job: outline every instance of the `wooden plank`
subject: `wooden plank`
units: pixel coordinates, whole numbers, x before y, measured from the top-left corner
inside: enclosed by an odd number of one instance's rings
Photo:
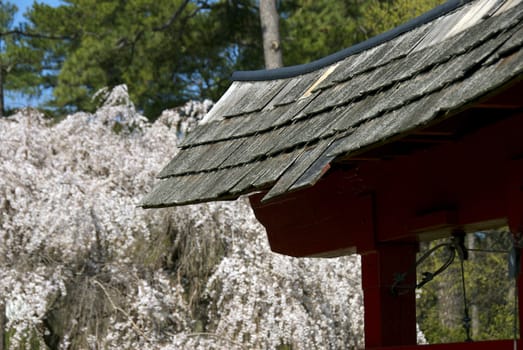
[[[509,10],[513,7],[521,3],[523,1],[519,0],[506,0],[500,8],[496,11],[496,15],[499,15],[497,14],[502,13]]]
[[[284,128],[279,128],[268,132],[257,135],[254,137],[249,137],[234,154],[231,155],[222,165],[222,167],[228,167],[252,162],[264,157],[270,156],[270,151],[274,146],[275,142],[278,138],[278,135],[284,131]]]
[[[212,145],[204,145],[180,150],[176,155],[160,172],[157,176],[161,178],[172,176],[176,174],[187,172],[193,164],[196,159],[200,157],[211,149]]]
[[[242,84],[247,84],[246,88],[238,92],[239,96],[235,98],[235,103],[229,105],[224,115],[225,118],[240,116],[243,114],[264,109],[286,84],[287,80],[282,79],[280,80],[250,82],[242,82]]]
[[[322,154],[332,142],[331,140],[324,140],[313,146],[308,147],[296,160],[266,195],[263,197],[262,202],[267,201],[278,196],[283,194],[288,191],[290,187],[294,184],[296,180],[300,178],[309,168]]]
[[[188,148],[192,146],[195,146],[202,143],[201,139],[212,137],[208,134],[212,134],[214,130],[220,127],[220,121],[214,121],[204,124],[198,125],[184,137],[178,145],[179,148]]]
[[[172,177],[168,178],[160,179],[160,181],[154,185],[153,189],[143,198],[139,205],[145,208],[153,208],[173,206],[179,203],[173,199],[175,194],[181,192],[190,181],[189,176],[183,176],[181,177]]]
[[[286,169],[292,164],[301,153],[301,149],[296,151],[280,155],[245,165],[246,173],[242,178],[230,191],[233,194],[239,194],[261,189],[267,185],[272,184],[281,174]]]
[[[323,176],[330,168],[330,164],[335,157],[330,154],[330,149],[334,149],[341,140],[339,139],[332,142],[328,147],[311,165],[302,175],[297,178],[297,179],[289,189],[288,191],[295,191],[307,187],[315,185]]]
[[[446,27],[445,35],[441,38],[443,40],[456,34],[462,32],[475,25],[479,22],[483,20],[486,16],[499,2],[498,0],[479,0],[474,3],[469,7],[463,10],[464,13],[460,13],[459,20],[451,26]]]
[[[416,98],[441,88],[450,82],[462,78],[469,67],[473,67],[483,60],[495,49],[499,42],[507,39],[513,34],[505,33],[501,37],[479,46],[472,50],[448,62],[448,57],[452,54],[445,52],[444,47],[439,50],[433,51],[429,49],[415,53],[402,60],[397,61],[373,71],[358,75],[353,78],[325,91],[313,101],[305,110],[305,114],[314,114],[326,109],[339,105],[353,103],[354,99],[359,99],[383,89],[391,89],[392,96],[387,95],[387,91],[383,92],[385,98],[381,101],[388,103],[389,107],[380,107],[384,110],[391,109],[403,104],[405,100]],[[374,110],[379,109],[373,103]]]
[[[444,92],[437,94],[430,95],[400,108],[387,113],[378,118],[371,119],[352,129],[352,133],[344,137],[344,141],[339,144],[336,148],[332,149],[331,154],[336,156],[348,153],[358,153],[364,149],[368,149],[371,145],[375,145],[393,137],[400,135],[418,126],[426,123],[437,115],[438,110],[436,102]]]
[[[306,144],[316,142],[320,139],[333,135],[335,131],[331,126],[335,121],[336,113],[323,113],[312,117],[296,120],[293,124],[286,127],[278,137],[273,140],[274,144],[271,150],[272,153],[276,153],[296,147],[301,147]]]
[[[279,125],[288,124],[296,120],[299,120],[307,117],[303,111],[309,104],[314,98],[309,98],[307,99],[302,99],[297,101],[293,104],[289,106],[288,110],[280,116],[275,125]]]
[[[239,93],[248,86],[247,84],[240,82],[233,82],[231,85],[218,101],[211,109],[204,118],[204,122],[218,121],[223,119],[225,114],[226,114],[231,105],[235,103],[239,98],[243,97],[243,93]]]
[[[374,49],[369,49],[350,56],[341,61],[340,65],[337,68],[324,82],[323,84],[318,87],[320,90],[330,86],[334,83],[342,82],[350,79],[361,72],[358,67],[364,62],[371,57],[374,53]]]
[[[238,194],[234,194],[230,192],[247,174],[249,170],[249,166],[243,166],[234,168],[220,169],[215,171],[161,179],[154,187],[152,191],[143,199],[140,205],[146,208],[162,207],[171,206],[182,205],[233,198],[237,198]]]
[[[275,167],[273,165],[269,164],[270,160],[265,160],[251,163],[245,165],[245,174],[235,186],[230,189],[231,194],[238,194],[238,195],[248,192],[246,191],[256,190],[254,185],[257,180],[261,178],[264,174],[268,172],[271,167]]]
[[[242,145],[248,141],[244,139],[237,139],[235,140],[229,140],[197,146],[181,150],[159,174],[158,177],[163,178],[171,176],[213,170],[221,167],[223,163],[231,157]]]
[[[394,39],[393,38],[394,45],[388,53],[382,56],[380,60],[376,63],[378,66],[387,65],[391,62],[402,58],[408,55],[425,36],[430,29],[432,23],[427,23],[411,30]]]
[[[317,80],[322,73],[322,69],[317,71],[295,77],[289,79],[287,83],[277,95],[273,99],[270,103],[276,106],[280,106],[294,103],[300,98],[313,82]]]
[[[478,99],[499,88],[508,83],[523,72],[523,50],[520,49],[513,54],[507,57],[501,59],[493,65],[480,68],[466,80],[456,83],[450,88],[446,89],[446,93],[439,102],[440,109],[445,110],[450,110],[457,109]]]
[[[252,118],[244,120],[244,124],[243,128],[236,130],[232,136],[254,135],[256,133],[261,133],[268,132],[278,127],[284,126],[286,124],[299,112],[300,107],[296,104],[288,104],[290,105],[279,106],[269,110],[264,110],[252,115]]]
[[[436,44],[443,41],[445,38],[449,28],[453,27],[460,19],[463,15],[463,14],[467,9],[468,5],[466,5],[453,12],[448,14],[442,17],[437,18],[431,23],[431,27],[422,40],[416,46],[413,51],[418,51],[427,48]]]
[[[240,166],[232,168],[218,170],[211,174],[207,174],[203,179],[203,183],[199,184],[200,191],[191,192],[191,195],[186,197],[191,202],[213,201],[222,199],[224,197],[229,198],[229,192],[246,174],[247,167]],[[235,199],[238,196],[234,196]]]
[[[499,54],[503,56],[507,53],[511,52],[514,48],[523,46],[522,45],[523,39],[523,23],[520,22],[519,26],[517,27],[517,31],[514,31],[510,38],[508,39],[498,51],[498,55]]]
[[[267,168],[267,171],[254,182],[253,185],[256,188],[263,188],[268,185],[273,183],[278,180],[297,159],[301,155],[303,151],[301,148],[292,152],[284,153],[272,158],[271,162],[271,166]]]

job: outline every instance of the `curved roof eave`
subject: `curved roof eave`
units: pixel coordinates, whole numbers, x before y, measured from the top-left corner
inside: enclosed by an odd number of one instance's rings
[[[231,81],[262,81],[289,78],[312,72],[320,69],[340,61],[349,56],[366,50],[391,40],[404,33],[412,30],[452,11],[462,6],[472,0],[450,0],[445,3],[395,28],[364,41],[330,55],[309,63],[267,70],[263,69],[261,70],[237,71],[232,74]]]

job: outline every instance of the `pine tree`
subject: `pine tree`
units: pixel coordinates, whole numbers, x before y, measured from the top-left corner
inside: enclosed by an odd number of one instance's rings
[[[10,91],[24,95],[35,96],[41,93],[39,87],[41,83],[40,72],[40,66],[41,58],[40,54],[31,47],[27,41],[23,27],[19,27],[15,28],[13,22],[14,16],[18,10],[17,6],[7,1],[8,2],[0,2],[0,116],[3,116],[6,108],[5,103],[5,92]]]
[[[53,103],[55,107],[70,110],[92,110],[96,106],[90,99],[94,92],[103,87],[113,87],[125,82],[138,108],[150,117],[157,117],[162,109],[176,106],[190,99],[218,98],[229,83],[228,79],[235,66],[253,67],[252,60],[243,58],[250,52],[251,39],[237,40],[239,33],[251,33],[259,24],[252,1],[237,1],[141,0],[117,1],[95,0],[91,1],[69,0],[55,8],[40,4],[34,4],[29,16],[33,30],[71,38],[63,42],[47,48],[46,56],[56,62],[60,69],[53,77],[55,86]]]
[[[340,1],[320,0],[293,0],[284,2],[281,7],[282,25],[282,43],[284,60],[286,65],[292,65],[310,62],[336,52],[395,27],[423,13],[444,2],[444,0],[389,0],[385,1],[375,0],[344,0]]]

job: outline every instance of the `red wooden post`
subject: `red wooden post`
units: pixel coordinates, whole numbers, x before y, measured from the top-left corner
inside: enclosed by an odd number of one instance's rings
[[[375,251],[362,255],[362,284],[364,292],[365,326],[366,349],[376,348],[385,346],[416,345],[416,317],[415,288],[401,289],[396,294],[391,290],[396,274],[410,271],[402,285],[414,286],[415,282],[415,274],[412,270],[416,260],[417,244],[397,244],[381,245]]]

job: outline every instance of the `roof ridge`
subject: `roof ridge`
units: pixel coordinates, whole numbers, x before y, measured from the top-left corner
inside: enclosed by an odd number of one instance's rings
[[[389,41],[420,26],[430,22],[457,9],[475,0],[448,0],[448,1],[405,23],[386,32],[377,35],[364,41],[312,62],[303,64],[267,70],[263,69],[259,70],[237,71],[232,74],[231,80],[236,81],[260,81],[290,78],[315,71],[340,61],[351,55],[359,53]]]

